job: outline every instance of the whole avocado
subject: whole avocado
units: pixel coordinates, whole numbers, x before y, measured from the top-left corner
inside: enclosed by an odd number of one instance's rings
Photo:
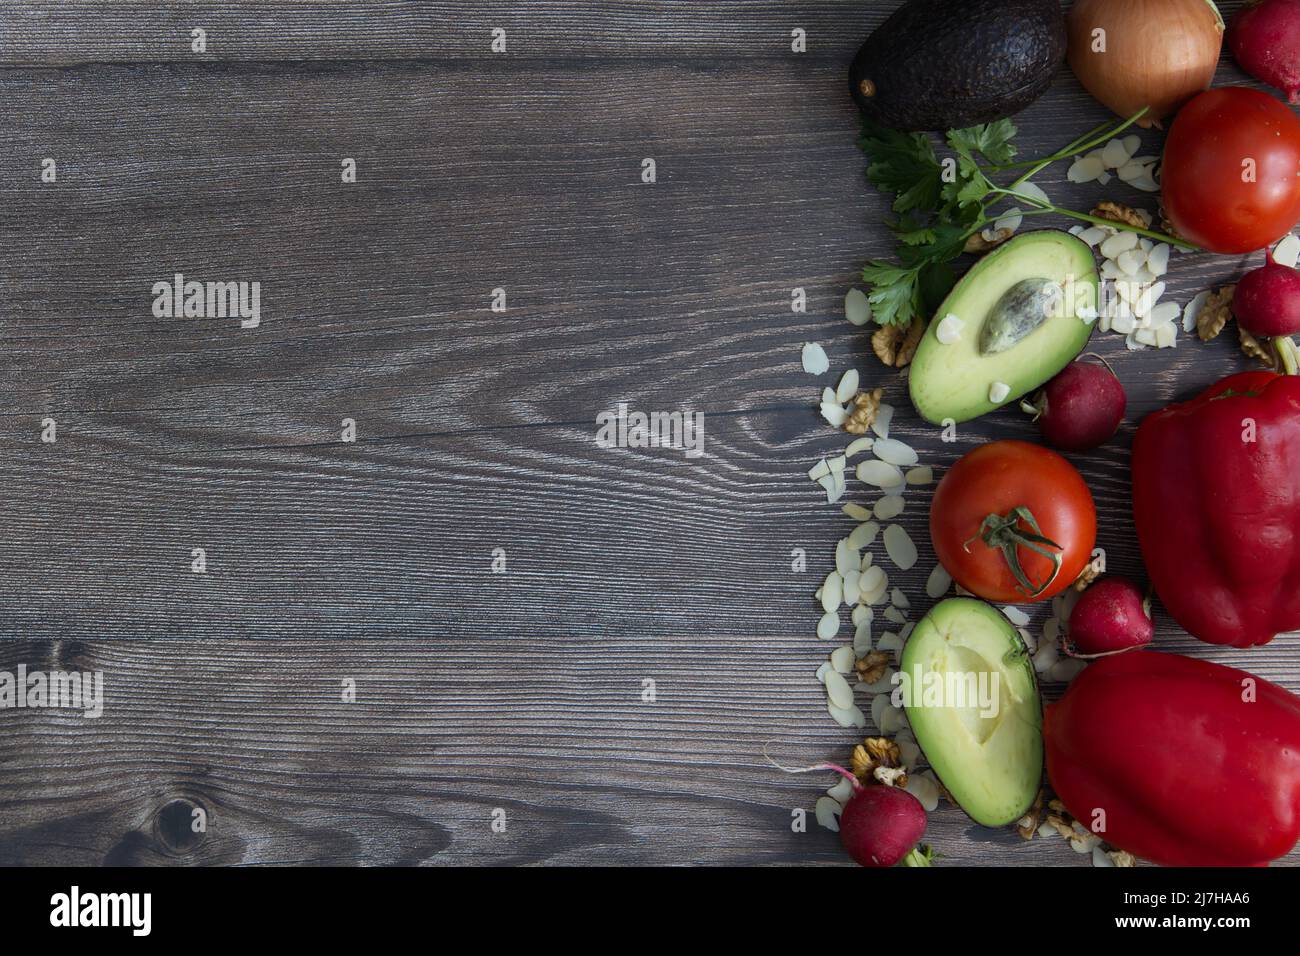
[[[870,35],[856,55],[850,69],[850,94],[867,118],[886,126],[905,131],[947,130],[993,121],[1020,111],[1045,92],[1064,60],[1067,40],[1064,16],[1057,0],[909,0]]]

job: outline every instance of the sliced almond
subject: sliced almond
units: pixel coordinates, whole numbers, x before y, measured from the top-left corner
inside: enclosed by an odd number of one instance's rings
[[[883,438],[875,441],[872,448],[873,454],[878,458],[890,464],[901,467],[908,467],[916,464],[918,460],[918,454],[912,447],[901,441],[889,438]]]
[[[926,587],[926,594],[932,599],[937,599],[949,591],[952,583],[951,577],[942,565],[936,565],[927,578]]]
[[[842,578],[838,572],[832,571],[826,577],[820,591],[820,599],[823,611],[829,614],[834,613],[841,603],[842,599]]]
[[[901,570],[905,571],[909,570],[915,565],[918,555],[917,549],[906,529],[897,524],[892,524],[885,528],[883,535],[883,541],[886,552],[894,564]]]
[[[851,288],[845,295],[844,305],[846,319],[855,326],[864,326],[872,319],[872,310],[867,294],[856,288]]]
[[[869,547],[874,541],[880,530],[880,526],[877,522],[869,520],[855,528],[850,534],[847,540],[850,547],[859,550]]]
[[[817,800],[814,809],[815,818],[819,825],[834,832],[838,832],[840,828],[839,823],[839,817],[841,810],[840,804],[828,796],[823,796]]]
[[[807,373],[818,376],[825,373],[829,368],[829,360],[822,346],[816,343],[805,343],[802,349],[801,357],[803,369]]]
[[[858,371],[852,368],[843,373],[835,392],[836,401],[841,404],[846,403],[857,394],[860,378]]]
[[[884,521],[897,517],[904,510],[905,502],[901,494],[892,494],[884,496],[876,502],[874,509],[874,515],[876,519]]]
[[[860,462],[857,466],[856,473],[858,480],[871,485],[882,488],[890,488],[902,485],[904,480],[902,473],[897,466],[878,459]]]
[[[846,458],[851,458],[857,455],[870,451],[875,440],[869,436],[864,436],[856,439],[847,446],[844,453]]]
[[[844,676],[834,668],[825,674],[825,684],[829,701],[835,706],[846,710],[854,705],[853,691]]]
[[[823,640],[828,640],[833,638],[839,630],[840,623],[838,614],[834,612],[826,612],[819,621],[817,628],[817,636]]]
[[[933,469],[929,466],[918,466],[907,471],[904,476],[906,484],[914,486],[922,486],[930,484],[933,480]]]

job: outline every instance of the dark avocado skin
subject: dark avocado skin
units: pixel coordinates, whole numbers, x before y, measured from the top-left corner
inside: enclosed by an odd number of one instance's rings
[[[873,32],[857,53],[850,68],[850,92],[864,115],[888,127],[909,131],[942,131],[996,120],[1024,109],[1047,89],[1064,60],[1066,48],[1065,19],[1057,0],[909,0]],[[866,98],[860,86],[866,78],[874,84],[876,94]]]

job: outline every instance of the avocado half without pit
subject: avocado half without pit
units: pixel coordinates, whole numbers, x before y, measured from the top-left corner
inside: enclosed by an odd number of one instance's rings
[[[1053,377],[1081,352],[1091,335],[1098,302],[1099,282],[1093,252],[1087,244],[1066,232],[1043,230],[1018,235],[986,255],[962,278],[936,310],[918,346],[909,375],[909,394],[918,413],[930,423],[965,422],[1016,400]]]
[[[1021,638],[1004,614],[982,601],[954,597],[938,604],[916,625],[904,648],[900,670],[904,684],[904,706],[919,748],[951,797],[976,823],[991,827],[1004,826],[1024,816],[1039,792],[1043,768],[1042,709],[1032,660]]]

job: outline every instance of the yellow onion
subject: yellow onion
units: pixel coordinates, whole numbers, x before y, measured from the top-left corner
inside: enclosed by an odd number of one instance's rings
[[[1150,110],[1138,123],[1145,127],[1154,126],[1212,83],[1222,44],[1225,23],[1211,0],[1076,0],[1068,16],[1068,62],[1081,83],[1094,97],[1121,116],[1129,116],[1146,106]]]

